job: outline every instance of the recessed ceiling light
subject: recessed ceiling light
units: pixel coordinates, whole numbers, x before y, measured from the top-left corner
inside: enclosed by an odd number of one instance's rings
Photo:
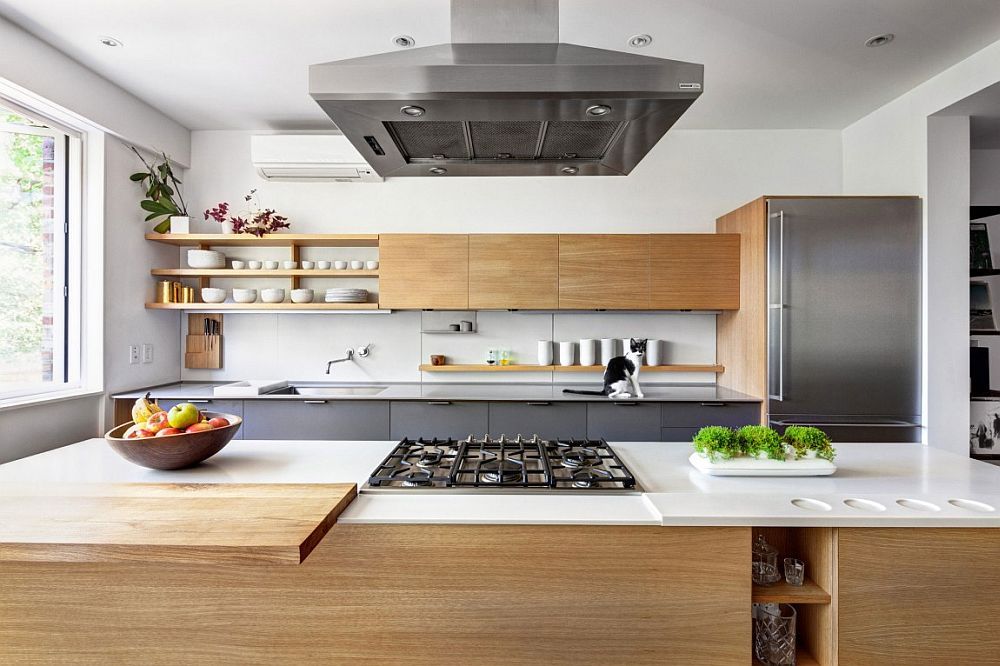
[[[99,39],[100,43],[106,46],[111,47],[119,47],[123,46],[123,42],[113,37],[109,36],[100,36]]]
[[[886,33],[877,35],[870,38],[865,42],[865,46],[873,48],[887,44],[893,41],[896,36],[892,33]]]
[[[411,47],[415,45],[415,39],[408,35],[396,35],[392,40],[393,44],[401,48],[407,48]]]
[[[628,45],[633,48],[642,48],[647,46],[652,43],[653,39],[649,34],[638,34],[628,38]]]

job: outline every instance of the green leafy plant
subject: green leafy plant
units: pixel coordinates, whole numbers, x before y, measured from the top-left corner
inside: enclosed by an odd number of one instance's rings
[[[158,164],[148,162],[133,145],[129,147],[143,164],[146,170],[132,174],[129,179],[140,184],[144,187],[146,198],[140,202],[141,208],[149,213],[144,221],[151,221],[163,218],[153,229],[158,233],[166,233],[169,229],[169,217],[174,216],[188,216],[186,205],[180,192],[181,181],[172,172],[169,159],[165,153],[160,153],[163,161]]]
[[[809,451],[814,451],[817,457],[831,461],[835,458],[835,451],[827,434],[818,428],[803,426],[789,426],[785,431],[782,440],[795,450],[796,458],[801,458]]]
[[[743,454],[753,457],[758,457],[762,452],[771,460],[785,460],[785,448],[778,433],[766,426],[760,425],[750,425],[741,427],[735,434]]]
[[[741,452],[735,432],[728,428],[719,426],[708,426],[700,429],[693,439],[694,450],[714,462],[738,456]]]

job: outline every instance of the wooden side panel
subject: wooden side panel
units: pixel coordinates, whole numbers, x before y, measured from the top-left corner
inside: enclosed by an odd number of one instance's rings
[[[263,664],[285,663],[530,664],[750,664],[750,528],[664,528],[648,526],[337,525],[301,567],[101,565],[4,564],[4,583],[0,588],[0,662],[36,661],[81,664],[135,663],[152,664],[204,663]]]
[[[995,569],[1000,548],[1000,529],[840,528],[839,533],[839,663],[852,666],[884,665],[937,666],[944,664],[1000,664],[1000,634],[993,628],[993,621],[1000,613],[1000,577]]]
[[[385,234],[379,236],[379,306],[385,308],[410,309],[467,309],[469,286],[469,247],[468,236],[463,234]]]
[[[674,309],[738,310],[740,306],[740,238],[738,234],[653,234],[650,239],[650,308],[667,310]]]
[[[603,309],[616,310],[649,309],[650,266],[649,261],[649,235],[576,234],[559,236],[559,309]]]
[[[469,236],[469,308],[476,309],[508,308],[513,309],[554,309],[558,307],[558,236],[546,234],[476,234]]]
[[[726,372],[717,380],[720,385],[757,397],[767,398],[767,299],[766,220],[766,199],[760,198],[718,219],[715,231],[721,234],[740,234],[740,310],[726,311],[717,317],[717,363],[726,367]],[[766,423],[767,401],[761,403],[761,422]]]

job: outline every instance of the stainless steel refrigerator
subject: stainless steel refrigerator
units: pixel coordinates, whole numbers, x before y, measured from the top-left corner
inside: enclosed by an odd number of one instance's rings
[[[896,441],[920,441],[921,408],[920,385],[921,205],[919,198],[789,198],[768,200],[768,369],[769,423],[780,431],[789,425],[814,425],[827,431],[835,441],[887,442]]]

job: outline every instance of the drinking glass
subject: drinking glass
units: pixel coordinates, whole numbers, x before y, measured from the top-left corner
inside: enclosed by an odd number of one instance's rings
[[[776,549],[766,542],[763,535],[758,535],[757,540],[752,547],[752,581],[757,585],[770,585],[780,580],[781,576],[777,567],[777,559],[778,553]]]
[[[769,666],[795,666],[796,620],[796,610],[791,604],[754,604],[754,653],[758,661]]]
[[[783,560],[785,577],[787,583],[794,586],[802,586],[804,582],[804,562],[798,559],[792,558],[786,558]]]

